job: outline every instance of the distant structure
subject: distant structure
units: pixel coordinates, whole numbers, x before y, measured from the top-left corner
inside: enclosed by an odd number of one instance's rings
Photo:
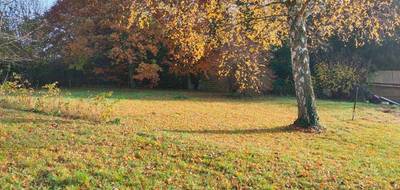
[[[375,94],[381,96],[394,100],[400,101],[400,70],[390,70],[388,71],[380,71],[376,72],[369,78],[368,82],[370,90]]]

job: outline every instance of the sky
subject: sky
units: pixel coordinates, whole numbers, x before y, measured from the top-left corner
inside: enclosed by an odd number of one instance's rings
[[[46,8],[50,8],[57,0],[41,0],[44,5]]]

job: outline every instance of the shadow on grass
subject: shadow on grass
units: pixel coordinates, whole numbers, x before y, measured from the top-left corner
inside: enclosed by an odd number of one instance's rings
[[[247,129],[227,130],[163,130],[167,132],[178,133],[197,134],[210,134],[229,135],[242,135],[259,134],[263,134],[268,133],[272,134],[281,133],[292,133],[297,132],[299,131],[290,126],[283,126],[279,127],[272,128],[258,129]]]
[[[0,104],[0,108],[4,110],[8,110],[10,112],[6,112],[6,114],[0,115],[0,124],[4,124],[8,125],[15,124],[69,124],[73,123],[73,118],[67,118],[59,116],[56,116],[52,114],[43,112],[36,112],[28,110],[22,109],[8,108],[2,107]],[[30,114],[34,114],[30,117],[28,117],[27,115],[23,115],[27,113]]]
[[[194,102],[230,102],[235,103],[246,102],[257,103],[268,102],[273,101],[277,103],[290,105],[294,105],[295,101],[294,97],[281,97],[272,95],[268,96],[252,97],[240,96],[230,93],[213,92],[201,91],[177,90],[166,90],[158,89],[160,90],[146,89],[120,89],[112,88],[108,89],[96,88],[78,88],[74,89],[63,89],[65,97],[75,99],[86,99],[98,94],[106,92],[113,91],[113,95],[110,99],[125,100],[145,100],[158,101],[181,101],[188,100]]]
[[[6,119],[9,117],[0,115],[0,123],[7,123],[11,124],[22,123],[45,123],[49,122],[53,123],[55,122],[58,124],[69,124],[73,122],[71,121],[78,120],[81,122],[90,123],[94,124],[99,122],[88,119],[82,118],[79,116],[69,116],[59,115],[49,112],[39,111],[35,111],[27,109],[23,109],[10,107],[5,107],[1,105],[0,104],[0,108],[5,110],[9,110],[17,113],[17,112],[34,114],[39,115],[45,117],[51,117],[56,119],[43,119],[39,118],[31,119],[24,119],[24,117],[19,117],[19,119],[14,115],[10,117],[12,118]]]
[[[60,124],[71,124],[72,122],[73,121],[69,121],[60,119],[50,119],[34,118],[36,119],[30,118],[17,118],[13,117],[15,118],[0,118],[0,123],[7,124],[25,124],[29,123],[38,124],[51,124],[55,123]]]

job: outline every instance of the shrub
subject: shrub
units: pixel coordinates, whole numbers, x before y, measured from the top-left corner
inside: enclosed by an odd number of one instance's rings
[[[112,90],[111,92],[101,93],[91,98],[91,101],[94,106],[93,110],[92,110],[97,116],[95,117],[99,119],[99,121],[108,122],[113,122],[113,120],[112,118],[115,111],[114,104],[115,106],[116,101],[112,101],[108,99],[111,98],[113,94]]]
[[[59,89],[58,86],[58,82],[54,82],[56,83],[47,84],[42,87],[42,88],[47,90],[46,94],[43,96],[48,97],[59,97],[61,93],[60,87]]]
[[[317,90],[321,93],[326,96],[337,98],[346,98],[350,97],[351,92],[355,86],[360,84],[363,79],[365,71],[358,69],[350,64],[349,65],[345,64],[330,64],[322,62],[315,66],[315,75],[314,79],[316,84]]]
[[[3,83],[0,87],[0,94],[2,98],[2,103],[6,106],[16,105],[19,109],[26,109],[32,106],[34,101],[33,102],[33,98],[34,90],[28,86],[30,86],[30,84],[27,80],[23,80],[21,76],[17,74],[14,73],[10,80]]]

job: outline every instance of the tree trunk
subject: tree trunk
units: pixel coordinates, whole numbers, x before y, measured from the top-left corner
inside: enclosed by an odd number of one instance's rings
[[[135,68],[134,64],[129,64],[128,67],[128,81],[129,85],[128,83],[129,88],[136,88],[136,84],[134,78],[133,79],[134,75],[134,72]]]
[[[192,79],[190,73],[187,77],[187,89],[190,90],[194,90],[194,87],[192,81]]]
[[[292,16],[290,20],[290,41],[291,53],[292,69],[298,107],[298,118],[294,124],[295,126],[313,130],[320,131],[323,129],[319,122],[319,117],[317,111],[314,91],[313,89],[310,66],[310,61],[307,38],[306,23],[306,14],[299,13],[300,8],[293,7],[295,8],[291,11],[296,11],[296,14],[290,14],[297,16]]]

